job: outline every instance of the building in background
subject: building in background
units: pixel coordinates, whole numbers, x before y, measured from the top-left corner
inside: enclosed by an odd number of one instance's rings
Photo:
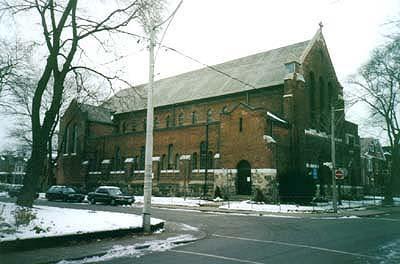
[[[211,196],[218,187],[225,196],[240,195],[254,195],[257,189],[271,199],[303,199],[315,195],[315,184],[330,185],[330,169],[322,164],[330,161],[330,109],[332,105],[338,110],[336,121],[337,165],[349,171],[346,183],[354,185],[360,184],[360,151],[357,125],[345,120],[343,97],[343,89],[337,78],[320,28],[311,40],[268,51],[157,81],[154,88],[154,102],[155,108],[154,125],[153,190],[154,195],[185,195],[198,196],[204,194]],[[101,106],[93,106],[73,101],[62,118],[60,126],[59,150],[63,153],[58,160],[56,178],[58,184],[69,184],[91,189],[100,184],[115,184],[139,194],[143,192],[146,115],[146,85],[120,91]]]
[[[385,181],[385,176],[388,172],[388,166],[384,151],[378,139],[372,138],[360,138],[361,150],[361,171],[362,181],[363,185],[371,187],[375,193],[382,193]]]
[[[24,176],[25,176],[25,172],[27,161],[28,160],[24,157],[10,154],[3,154],[5,155],[0,155],[0,182],[4,183],[13,184],[22,184]]]

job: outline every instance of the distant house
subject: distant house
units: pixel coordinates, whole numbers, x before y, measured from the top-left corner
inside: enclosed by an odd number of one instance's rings
[[[361,158],[361,176],[363,185],[378,187],[379,188],[384,186],[384,179],[388,169],[384,151],[378,139],[370,138],[360,138],[360,144],[361,152],[360,150]]]
[[[22,184],[25,173],[27,159],[23,157],[7,154],[3,155],[0,155],[0,182],[4,183],[17,184]]]

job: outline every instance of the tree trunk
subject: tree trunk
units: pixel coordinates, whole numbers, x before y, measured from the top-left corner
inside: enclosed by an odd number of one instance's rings
[[[35,133],[33,130],[33,143],[32,148],[31,157],[28,162],[26,174],[23,181],[23,187],[21,192],[18,198],[16,203],[21,206],[32,207],[42,172],[43,172],[43,165],[45,162],[47,150],[46,149],[47,142],[45,138],[41,134],[40,129]]]

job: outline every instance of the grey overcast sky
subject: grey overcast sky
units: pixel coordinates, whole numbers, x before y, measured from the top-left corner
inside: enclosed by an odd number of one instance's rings
[[[389,27],[385,23],[400,16],[400,0],[281,0],[277,1],[257,0],[184,0],[183,4],[171,24],[164,39],[163,44],[174,48],[206,64],[214,64],[302,41],[312,38],[318,28],[318,24],[321,20],[324,25],[323,32],[338,78],[346,89],[346,79],[350,74],[354,74],[357,70],[368,58],[373,48],[383,43],[385,34],[389,33]],[[137,45],[135,40],[124,40],[123,45],[129,57],[119,62],[129,70],[129,79],[137,84],[147,82],[147,52],[143,45]],[[156,79],[174,75],[202,67],[203,66],[173,52],[160,49],[156,63]],[[7,141],[5,136],[8,127],[13,120],[9,117],[1,117],[0,128],[0,147],[4,147]],[[354,108],[347,111],[347,118],[358,123],[365,114],[361,108]],[[179,0],[168,0],[171,9],[178,4]],[[364,136],[371,135],[369,131],[361,130],[360,134]],[[142,34],[139,28],[137,33]]]

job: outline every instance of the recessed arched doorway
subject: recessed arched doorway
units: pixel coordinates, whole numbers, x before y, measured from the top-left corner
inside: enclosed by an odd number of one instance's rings
[[[237,194],[242,195],[250,195],[251,193],[251,185],[252,187],[251,180],[251,167],[249,162],[245,160],[243,160],[238,163],[237,168]]]

